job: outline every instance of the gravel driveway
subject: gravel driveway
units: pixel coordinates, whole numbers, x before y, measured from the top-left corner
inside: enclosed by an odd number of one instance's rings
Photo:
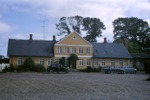
[[[150,100],[150,82],[144,81],[149,75],[141,74],[112,74],[94,73],[72,72],[65,74],[60,73],[60,74],[37,73],[26,72],[28,73],[1,73],[0,76],[0,100]]]

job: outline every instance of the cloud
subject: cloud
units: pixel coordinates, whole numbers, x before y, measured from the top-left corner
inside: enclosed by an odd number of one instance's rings
[[[2,22],[0,22],[0,33],[4,33],[9,32],[12,30],[12,27],[6,23]]]
[[[103,41],[103,37],[107,37],[109,41],[113,41],[113,29],[112,22],[119,17],[137,17],[144,20],[148,21],[150,24],[150,5],[150,1],[148,0],[124,0],[126,1],[118,0],[0,0],[0,5],[1,3],[0,10],[0,19],[4,18],[6,16],[3,16],[5,12],[9,13],[9,11],[12,11],[24,13],[28,13],[35,17],[35,18],[40,19],[44,16],[49,20],[48,23],[48,27],[46,31],[46,35],[45,39],[51,39],[53,35],[57,33],[57,31],[55,27],[55,25],[63,15],[67,17],[70,16],[78,15],[86,17],[96,17],[100,19],[104,24],[106,26],[106,30],[104,30],[102,34],[103,36],[102,38],[98,38],[98,41]],[[38,39],[43,39],[43,33],[41,32],[34,32],[34,31],[26,33],[25,34],[26,30],[21,30],[21,32],[16,34],[17,33],[14,33],[19,31],[14,31],[19,29],[19,28],[15,26],[20,26],[18,25],[10,25],[10,24],[3,21],[0,21],[0,34],[3,33],[3,37],[4,37],[4,33],[8,35],[5,35],[11,37],[16,38],[20,38],[22,39],[27,38],[28,40],[28,36],[31,32],[33,34],[33,38]],[[13,35],[8,34],[13,31]],[[2,37],[0,37],[1,41]],[[5,42],[8,39],[4,38],[6,39]]]

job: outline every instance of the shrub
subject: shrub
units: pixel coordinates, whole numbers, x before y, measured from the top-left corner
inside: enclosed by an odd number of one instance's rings
[[[146,81],[150,81],[150,77],[146,79]]]
[[[24,63],[23,62],[23,66],[22,66],[24,71],[32,71],[35,65],[33,60],[32,57],[27,57]]]
[[[4,66],[6,67],[1,71],[4,72],[15,72],[16,68],[11,64],[8,68],[8,66]]]
[[[45,72],[46,70],[44,66],[40,64],[36,65],[35,64],[33,71],[38,72]]]
[[[99,66],[98,68],[89,66],[88,65],[86,69],[82,69],[79,71],[84,72],[100,72],[102,68]]]

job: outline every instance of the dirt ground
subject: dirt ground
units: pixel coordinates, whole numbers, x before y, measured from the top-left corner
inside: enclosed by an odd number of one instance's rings
[[[60,74],[37,73],[36,73],[29,72],[25,73],[0,73],[0,100],[150,100],[150,82],[144,81],[150,75],[141,74],[143,73],[133,74],[117,74],[91,73],[75,72],[71,72],[67,74],[60,73]]]

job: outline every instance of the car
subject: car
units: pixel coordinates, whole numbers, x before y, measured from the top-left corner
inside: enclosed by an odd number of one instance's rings
[[[58,72],[61,72],[68,73],[70,69],[69,68],[68,66],[64,66],[60,64],[53,64],[49,66],[48,65],[47,72],[53,73],[54,72],[60,73]]]
[[[104,67],[103,69],[105,73],[109,73],[117,71],[117,68],[113,66],[107,66],[109,67]]]
[[[134,75],[137,71],[138,70],[132,67],[124,66],[122,67],[121,67],[117,69],[118,73],[124,74],[125,73],[134,73]]]

